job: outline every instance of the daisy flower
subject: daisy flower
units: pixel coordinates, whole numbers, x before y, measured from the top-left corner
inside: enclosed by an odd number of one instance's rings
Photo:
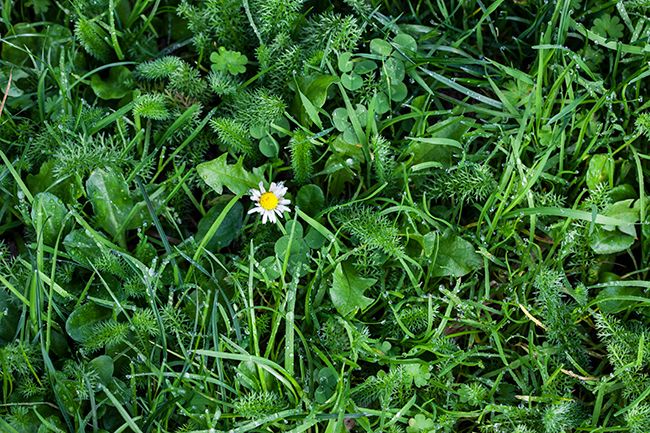
[[[289,212],[292,210],[286,205],[290,205],[290,200],[284,199],[287,189],[282,182],[276,183],[272,181],[268,192],[264,189],[263,182],[259,182],[259,189],[250,189],[251,201],[255,202],[256,206],[249,210],[248,215],[257,212],[262,215],[262,223],[266,224],[267,220],[273,223],[277,222],[276,215],[282,217],[285,211]]]

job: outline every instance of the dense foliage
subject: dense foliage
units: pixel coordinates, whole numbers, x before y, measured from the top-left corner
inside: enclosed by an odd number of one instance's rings
[[[0,107],[0,431],[9,433],[80,432],[274,432],[481,433],[650,432],[650,181],[650,2],[646,0],[180,0],[3,0],[1,8]],[[278,223],[263,224],[248,194],[260,184],[284,183],[291,208]]]

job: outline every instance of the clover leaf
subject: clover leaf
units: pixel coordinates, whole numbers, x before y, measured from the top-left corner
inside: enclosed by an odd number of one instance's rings
[[[608,37],[608,36],[612,39],[616,40],[620,39],[623,35],[624,27],[619,18],[616,16],[613,17],[608,14],[604,14],[600,17],[595,19],[592,31],[604,37]]]
[[[212,63],[212,69],[216,71],[226,72],[226,71],[233,75],[237,75],[246,71],[245,65],[248,63],[248,58],[239,52],[227,50],[225,47],[219,47],[218,52],[214,52],[209,56]]]

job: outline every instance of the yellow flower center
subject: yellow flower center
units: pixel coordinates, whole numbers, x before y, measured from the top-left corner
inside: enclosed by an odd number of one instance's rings
[[[270,192],[265,192],[267,193],[262,194],[259,200],[259,202],[260,206],[266,210],[274,210],[277,206],[279,202],[279,201],[277,197],[274,193]]]

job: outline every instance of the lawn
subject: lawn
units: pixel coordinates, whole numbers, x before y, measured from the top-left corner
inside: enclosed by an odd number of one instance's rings
[[[0,433],[498,433],[650,433],[650,0],[1,0],[0,15]]]

